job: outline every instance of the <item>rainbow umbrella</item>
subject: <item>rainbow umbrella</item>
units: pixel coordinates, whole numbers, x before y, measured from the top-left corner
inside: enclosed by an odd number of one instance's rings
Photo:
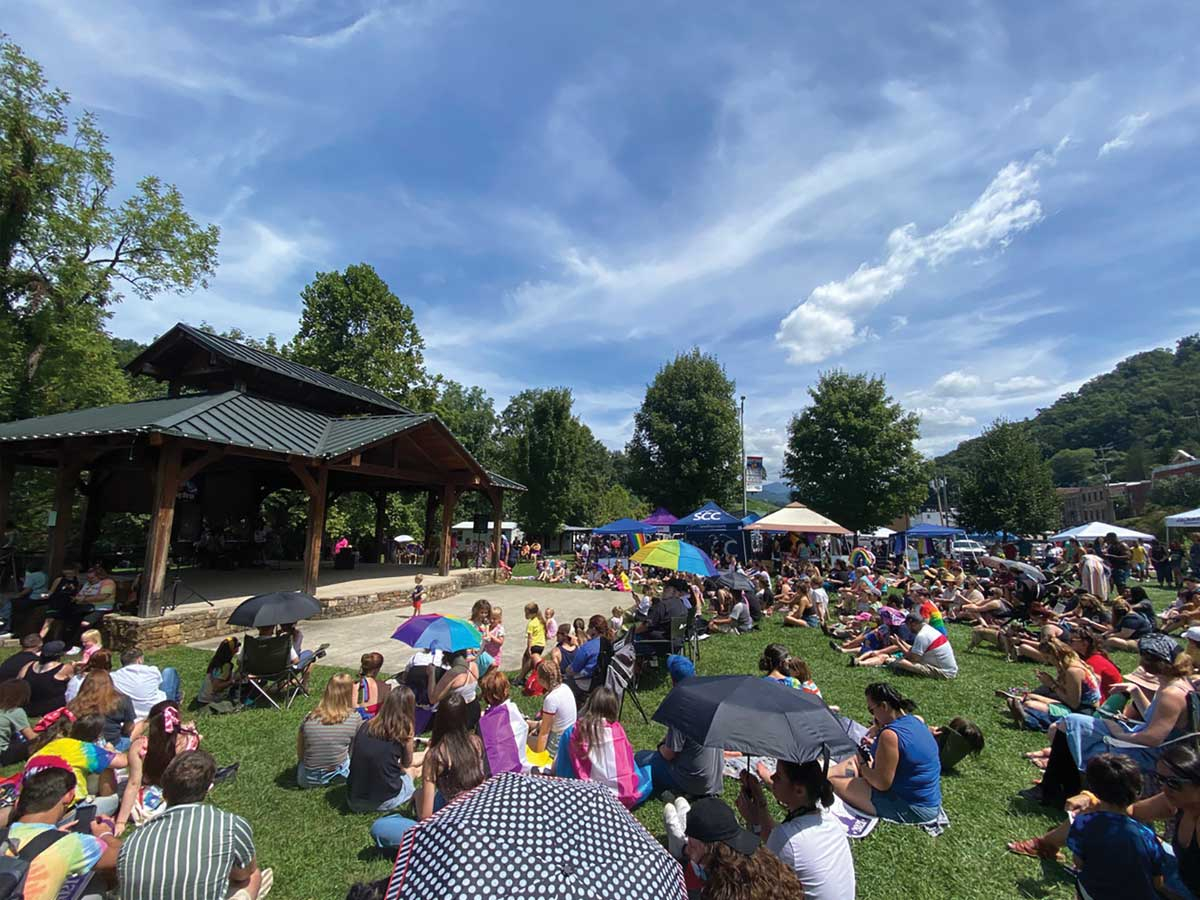
[[[476,627],[464,619],[440,614],[426,614],[410,618],[395,631],[392,638],[417,648],[450,652],[480,648],[482,639]]]
[[[875,555],[868,549],[861,547],[856,547],[851,551],[850,558],[850,565],[855,568],[862,566],[873,567],[875,563]]]
[[[718,575],[718,570],[709,556],[701,549],[685,541],[679,540],[666,540],[649,543],[632,555],[631,560],[655,567],[710,577]]]

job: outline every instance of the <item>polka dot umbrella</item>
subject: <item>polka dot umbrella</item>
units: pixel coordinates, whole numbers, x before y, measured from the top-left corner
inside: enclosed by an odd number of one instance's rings
[[[429,900],[433,898],[505,898],[509,900],[686,900],[682,868],[603,785],[589,781],[503,773],[458,798],[430,818],[415,825],[402,836],[385,900]]]

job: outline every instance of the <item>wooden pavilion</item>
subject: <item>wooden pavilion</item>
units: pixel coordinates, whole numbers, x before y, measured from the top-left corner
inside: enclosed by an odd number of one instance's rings
[[[308,520],[300,588],[309,593],[316,590],[328,497],[354,491],[369,493],[376,503],[376,546],[383,546],[387,495],[392,492],[426,493],[426,548],[441,539],[440,574],[448,574],[450,533],[457,501],[468,490],[488,494],[492,505],[494,559],[498,557],[503,490],[524,490],[523,486],[484,469],[435,415],[417,413],[375,391],[184,324],[177,324],[128,365],[128,370],[168,384],[167,397],[0,424],[0,523],[8,520],[14,474],[18,466],[52,467],[56,474],[46,571],[53,577],[66,562],[76,490],[87,497],[79,547],[80,559],[89,559],[104,512],[150,512],[138,612],[141,617],[160,613],[173,540],[194,539],[202,521],[257,521],[262,499],[279,488],[302,488],[308,496]],[[439,504],[441,508],[440,538],[432,533]]]

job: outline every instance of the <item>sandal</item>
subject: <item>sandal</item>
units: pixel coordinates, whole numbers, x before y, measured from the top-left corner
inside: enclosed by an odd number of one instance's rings
[[[1024,840],[1009,842],[1006,847],[1011,853],[1041,860],[1056,860],[1059,855],[1059,850],[1045,842],[1039,837]]]

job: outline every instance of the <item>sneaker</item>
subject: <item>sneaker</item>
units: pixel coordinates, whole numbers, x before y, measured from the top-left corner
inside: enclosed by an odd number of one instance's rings
[[[228,766],[217,768],[213,782],[214,786],[219,785],[226,781],[236,779],[240,765],[240,763],[235,763]]]
[[[65,655],[70,656],[78,655],[82,653],[82,648],[75,646],[77,647],[72,647],[67,651]]]

